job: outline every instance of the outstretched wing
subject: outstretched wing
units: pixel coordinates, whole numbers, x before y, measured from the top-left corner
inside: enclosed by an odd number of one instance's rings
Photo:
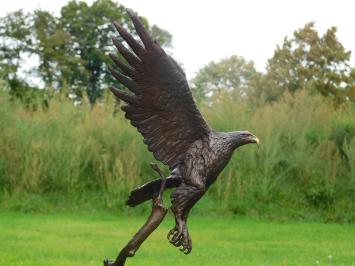
[[[152,39],[144,28],[136,14],[128,9],[128,13],[143,44],[137,41],[122,27],[116,23],[113,23],[122,38],[124,39],[131,49],[127,48],[115,38],[112,40],[120,53],[129,64],[122,63],[114,54],[110,55],[115,64],[120,68],[119,72],[110,67],[111,74],[132,93],[128,93],[115,88],[111,88],[112,92],[120,99],[127,103],[122,109],[125,115],[144,137],[144,143],[148,145],[148,149],[153,153],[156,159],[166,164],[172,169],[178,164],[191,144],[196,140],[209,133],[210,129],[197,108],[188,85],[185,74],[175,61]]]

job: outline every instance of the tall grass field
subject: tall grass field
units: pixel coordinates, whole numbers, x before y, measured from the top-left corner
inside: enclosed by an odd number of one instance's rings
[[[355,107],[351,103],[335,108],[331,102],[319,96],[311,96],[303,91],[292,96],[287,94],[282,101],[268,105],[256,106],[221,95],[206,106],[201,106],[202,114],[213,129],[221,131],[249,130],[259,137],[261,144],[259,149],[254,145],[243,146],[236,151],[232,159],[217,181],[194,209],[196,213],[207,214],[220,213],[255,216],[264,216],[277,219],[284,217],[318,219],[330,221],[355,221]],[[128,213],[132,212],[124,204],[130,190],[157,176],[148,165],[154,159],[145,146],[139,133],[127,122],[122,111],[115,111],[113,100],[109,95],[92,109],[85,103],[76,107],[65,98],[57,97],[50,102],[48,110],[25,108],[17,101],[10,101],[7,93],[0,92],[0,187],[1,207],[14,210],[48,212],[57,210],[100,209]],[[134,211],[139,213],[151,207],[147,204]]]

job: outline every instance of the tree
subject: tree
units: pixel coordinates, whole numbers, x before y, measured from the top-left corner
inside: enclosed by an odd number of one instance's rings
[[[272,58],[268,60],[267,73],[265,79],[265,84],[264,97],[269,101],[277,100],[285,91],[294,92],[300,89],[306,89],[313,93],[317,92],[325,96],[332,97],[338,103],[344,101],[352,87],[351,67],[349,65],[350,54],[337,39],[336,34],[336,28],[332,27],[326,31],[324,35],[320,37],[318,33],[314,28],[314,23],[308,23],[301,29],[295,31],[291,39],[285,38],[282,46],[277,48]]]
[[[229,92],[234,98],[246,97],[251,96],[254,92],[254,87],[255,81],[259,78],[261,74],[257,72],[252,61],[247,61],[243,58],[235,55],[224,59],[216,63],[212,61],[200,70],[192,81],[192,89],[195,96],[198,100],[205,100],[209,97],[221,91]]]
[[[65,31],[70,34],[72,47],[84,63],[84,66],[88,75],[87,93],[91,103],[94,104],[97,98],[101,96],[104,83],[105,85],[113,82],[112,76],[108,72],[106,66],[110,63],[107,56],[108,53],[113,51],[111,39],[114,33],[112,25],[113,20],[118,22],[132,32],[132,26],[124,7],[110,0],[97,0],[90,7],[87,3],[80,1],[81,2],[72,1],[62,8],[60,20],[62,26]],[[154,26],[153,28],[158,40],[163,41],[162,45],[171,43],[171,34]],[[146,25],[148,27],[147,19],[142,18]]]
[[[91,104],[95,103],[96,99],[101,96],[103,89],[109,84],[114,82],[106,67],[110,62],[107,54],[114,51],[111,38],[115,34],[111,23],[116,20],[132,32],[133,27],[124,7],[111,0],[96,0],[90,5],[83,1],[73,1],[67,3],[61,10],[60,16],[56,17],[47,11],[37,10],[30,14],[24,14],[21,10],[8,15],[0,20],[0,71],[2,78],[9,82],[11,89],[19,88],[19,84],[26,84],[18,75],[21,61],[30,55],[38,57],[38,65],[31,70],[31,74],[35,74],[41,78],[46,88],[60,89],[69,88],[68,93],[75,93],[80,99],[85,89]],[[146,18],[141,18],[144,23],[150,30],[155,39],[164,46],[170,46],[172,37],[168,32],[154,25],[150,27]]]
[[[0,70],[1,78],[7,81],[12,95],[17,96],[21,96],[24,90],[25,90],[29,87],[19,74],[22,62],[24,57],[31,53],[32,45],[32,41],[30,28],[28,26],[30,23],[30,16],[21,10],[8,14],[8,15],[0,19]]]
[[[54,79],[55,71],[55,54],[57,50],[58,45],[57,40],[55,37],[57,32],[58,25],[56,18],[52,16],[49,12],[38,10],[33,13],[33,23],[35,38],[35,47],[33,53],[37,54],[39,59],[39,65],[37,70],[41,77],[47,87],[52,87]]]
[[[154,39],[162,46],[163,46],[166,48],[171,48],[172,46],[172,35],[167,31],[158,27],[157,25],[152,25],[152,27],[150,27],[150,32],[153,38]]]

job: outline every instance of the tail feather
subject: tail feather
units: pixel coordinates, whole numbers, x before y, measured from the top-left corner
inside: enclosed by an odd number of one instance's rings
[[[152,198],[154,194],[159,192],[161,185],[161,179],[156,179],[141,186],[133,190],[130,195],[127,201],[126,200],[126,205],[133,207],[138,205]],[[165,188],[171,188],[179,186],[181,183],[181,178],[179,177],[168,177],[166,180]]]

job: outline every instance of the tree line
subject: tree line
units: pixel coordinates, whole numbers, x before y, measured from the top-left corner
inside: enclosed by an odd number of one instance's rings
[[[113,80],[106,68],[108,61],[107,55],[112,49],[111,37],[114,33],[111,23],[116,20],[135,35],[124,7],[111,0],[98,0],[89,5],[85,2],[73,0],[61,8],[60,15],[57,17],[47,11],[37,10],[31,13],[25,13],[21,10],[11,13],[0,19],[0,76],[7,84],[12,95],[26,101],[34,97],[33,93],[36,89],[23,76],[23,64],[29,64],[28,59],[38,62],[33,68],[27,69],[25,74],[37,78],[47,94],[52,89],[64,91],[71,94],[80,99],[86,93],[91,104],[95,103],[98,98],[102,96],[103,90]],[[145,17],[140,18],[157,41],[164,47],[170,47],[172,38],[171,34],[155,25],[150,25]]]
[[[85,2],[73,0],[63,7],[58,17],[44,10],[37,10],[31,13],[25,13],[21,10],[11,13],[0,19],[0,78],[6,82],[12,96],[19,98],[26,103],[31,103],[39,93],[47,105],[53,91],[63,92],[79,100],[86,96],[92,106],[103,94],[104,88],[114,82],[106,67],[109,62],[107,55],[112,49],[111,38],[114,33],[111,23],[116,20],[134,34],[124,7],[111,0],[98,0],[89,5]],[[201,68],[191,82],[194,95],[198,102],[207,102],[223,93],[227,93],[233,98],[247,100],[251,103],[256,104],[275,102],[286,92],[292,93],[304,89],[313,94],[319,94],[331,98],[336,105],[355,100],[355,68],[350,65],[351,51],[347,51],[337,38],[335,27],[331,27],[322,36],[318,33],[312,21],[294,32],[291,38],[285,37],[282,44],[276,47],[274,54],[268,61],[265,74],[256,70],[253,62],[236,55],[231,56],[218,62],[212,62]],[[169,32],[149,23],[147,19],[140,17],[156,40],[165,48],[171,46],[172,36]],[[38,90],[31,84],[23,77],[23,65],[30,58],[39,63],[27,71],[27,76],[36,77],[46,90]]]
[[[336,27],[330,27],[321,37],[315,28],[315,22],[307,23],[303,28],[296,30],[291,38],[285,37],[283,44],[276,48],[273,56],[268,60],[265,74],[255,70],[253,61],[248,61],[239,56],[232,56],[217,62],[211,62],[200,70],[192,82],[196,97],[205,100],[214,95],[217,97],[220,92],[229,94],[236,99],[244,98],[256,103],[275,102],[286,92],[292,93],[304,89],[313,94],[318,93],[324,96],[332,98],[337,105],[347,101],[355,101],[355,68],[350,65],[351,52],[346,50],[336,37]]]

